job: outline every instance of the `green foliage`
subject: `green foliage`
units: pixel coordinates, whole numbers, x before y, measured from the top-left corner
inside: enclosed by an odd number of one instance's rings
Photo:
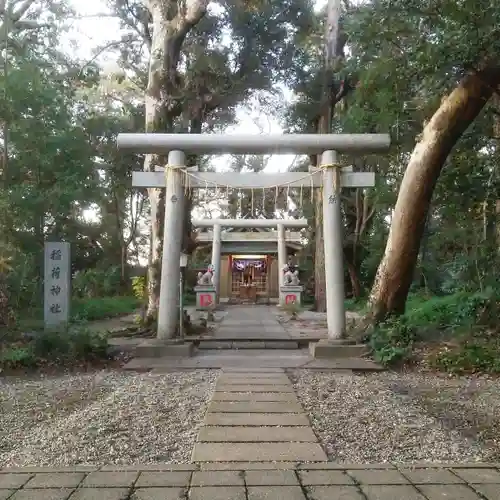
[[[450,295],[439,297],[425,297],[421,295],[411,295],[407,304],[407,311],[405,315],[409,324],[417,328],[434,327],[441,329],[452,329],[465,326],[471,326],[477,323],[478,316],[488,303],[496,297],[496,292],[493,288],[482,292],[469,293],[465,292],[460,292]]]
[[[446,372],[455,374],[474,373],[481,373],[496,374],[500,373],[500,342],[496,333],[495,335],[486,336],[484,335],[471,337],[467,336],[460,340],[457,345],[443,347],[429,357],[429,362],[430,366]]]
[[[108,359],[108,343],[107,338],[104,334],[92,331],[83,327],[73,328],[66,330],[57,330],[40,333],[27,345],[16,345],[8,347],[0,352],[0,370],[5,369],[33,368],[47,364],[62,364],[86,362]]]
[[[116,266],[105,269],[101,269],[97,268],[78,271],[74,276],[72,280],[72,289],[74,297],[83,298],[108,297],[118,294],[121,290],[122,283],[121,280],[121,269]]]
[[[428,345],[437,345],[428,358],[429,366],[452,373],[478,372],[495,373],[500,372],[500,338],[495,330],[498,326],[499,293],[492,289],[483,292],[469,293],[461,292],[441,297],[425,297],[421,295],[411,295],[407,305],[407,312],[402,317],[392,319],[375,327],[369,338],[370,345],[375,359],[386,366],[390,366],[411,360],[415,346],[424,342]]]
[[[104,319],[132,313],[142,304],[136,297],[124,296],[116,297],[105,297],[86,299],[74,299],[72,302],[71,316],[73,321],[88,321]]]
[[[0,352],[0,373],[3,369],[30,368],[34,368],[37,364],[37,360],[32,346],[13,346],[15,347],[10,347]]]
[[[144,301],[146,298],[147,289],[146,286],[146,277],[144,276],[136,276],[132,278],[132,288],[134,296],[140,301]]]
[[[414,326],[410,325],[404,317],[402,318],[392,319],[386,322],[376,326],[370,337],[369,344],[373,352],[375,360],[386,366],[392,366],[407,361],[411,355],[413,344],[416,338],[416,330]]]

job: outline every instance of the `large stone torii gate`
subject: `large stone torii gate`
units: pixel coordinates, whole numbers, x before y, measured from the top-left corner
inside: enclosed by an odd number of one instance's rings
[[[337,162],[337,153],[362,154],[385,152],[390,148],[390,136],[386,134],[296,134],[274,135],[184,134],[137,134],[125,133],[118,135],[117,144],[118,148],[138,153],[168,154],[168,164],[165,171],[133,172],[133,186],[145,188],[166,188],[164,236],[157,332],[157,338],[164,341],[174,338],[177,326],[177,301],[179,290],[179,263],[181,251],[185,184],[185,154],[321,154],[321,165],[306,178],[302,172],[290,172],[269,174],[200,172],[189,178],[189,188],[206,188],[212,184],[235,189],[262,189],[285,185],[290,187],[323,188],[323,214],[328,340],[341,340],[345,332],[343,248],[342,241],[343,227],[340,200],[340,187],[358,188],[374,186],[376,174],[364,172],[344,172]]]

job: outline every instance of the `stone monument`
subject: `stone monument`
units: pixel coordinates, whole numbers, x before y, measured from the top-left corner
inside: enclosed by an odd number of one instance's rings
[[[288,264],[282,268],[283,276],[283,283],[280,287],[280,306],[290,306],[292,305],[301,306],[301,294],[303,290],[303,286],[300,283],[298,275],[299,274],[298,270],[292,271]]]
[[[47,329],[60,327],[68,324],[70,317],[71,281],[71,273],[70,244],[65,242],[46,242],[44,250],[44,324]]]
[[[211,264],[204,273],[200,272],[198,274],[197,284],[194,289],[196,294],[196,304],[198,309],[205,310],[212,310],[216,305],[216,289],[214,282],[215,267]]]

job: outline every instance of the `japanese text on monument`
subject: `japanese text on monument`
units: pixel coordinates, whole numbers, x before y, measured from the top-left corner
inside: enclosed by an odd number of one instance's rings
[[[52,242],[45,245],[45,287],[44,308],[45,322],[46,326],[54,326],[60,323],[64,323],[68,321],[69,317],[70,280],[70,261],[69,244],[60,242],[58,243]]]

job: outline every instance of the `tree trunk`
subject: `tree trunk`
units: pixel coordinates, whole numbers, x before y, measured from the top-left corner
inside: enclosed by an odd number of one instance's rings
[[[352,262],[346,259],[347,266],[350,279],[351,285],[352,294],[354,299],[359,299],[362,294],[362,288],[357,269],[354,262]]]
[[[341,9],[341,0],[329,0],[327,8],[327,17],[325,29],[324,68],[323,95],[325,102],[321,107],[321,113],[318,123],[318,133],[330,133],[332,127],[333,109],[336,103],[333,99],[332,93],[330,89],[331,83],[331,79],[334,74],[335,67],[339,58],[339,53],[343,51],[343,45],[339,48],[339,28]],[[323,218],[322,213],[323,211],[322,190],[315,190],[315,218],[314,222],[315,226],[315,255],[314,259],[315,295],[315,310],[319,312],[326,312],[326,293],[325,268]],[[319,164],[320,155],[316,163]]]
[[[201,19],[205,14],[208,0],[187,0],[183,2],[172,0],[149,0],[147,6],[152,16],[153,32],[151,46],[147,88],[145,98],[145,132],[173,132],[174,120],[180,114],[178,104],[182,91],[178,67],[183,42],[187,34]],[[156,319],[159,301],[164,213],[164,189],[148,189],[151,213],[150,255],[148,265],[148,302],[146,321],[151,322]],[[157,166],[165,166],[166,158],[161,155],[150,154],[145,156],[144,171],[154,171]]]
[[[424,129],[420,140],[415,147],[404,174],[394,212],[384,255],[377,271],[370,297],[371,313],[375,321],[381,321],[392,314],[403,314],[413,275],[433,191],[448,155],[463,133],[475,119],[500,83],[500,67],[486,67],[475,73],[467,75],[453,92],[443,100],[440,106]]]

